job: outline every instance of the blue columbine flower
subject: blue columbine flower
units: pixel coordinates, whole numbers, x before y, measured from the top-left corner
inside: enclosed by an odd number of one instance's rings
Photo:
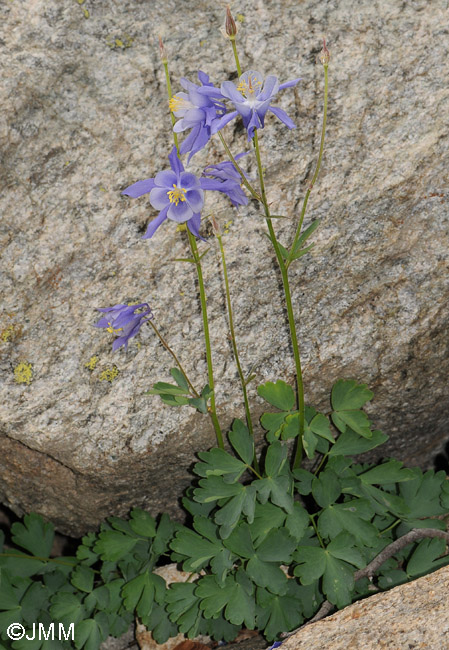
[[[188,161],[193,155],[204,147],[210,139],[212,134],[216,132],[218,123],[223,126],[227,123],[225,116],[226,110],[221,93],[209,80],[209,76],[200,70],[198,76],[201,86],[182,78],[180,83],[187,93],[182,92],[175,94],[170,100],[169,105],[176,118],[180,118],[174,126],[174,132],[179,133],[191,129],[190,133],[180,146],[180,154],[189,153]],[[204,89],[207,93],[203,94]]]
[[[248,205],[248,199],[241,186],[241,178],[240,174],[231,161],[225,161],[214,165],[208,165],[203,171],[203,175],[213,179],[222,181],[224,187],[228,188],[227,194],[230,199],[232,204],[236,207],[239,205]],[[250,152],[244,152],[235,156],[235,160],[238,160]]]
[[[296,85],[300,79],[296,79],[280,85],[276,76],[270,75],[266,77],[265,82],[260,72],[256,71],[248,71],[241,75],[237,87],[230,81],[222,82],[221,87],[221,94],[232,101],[236,109],[233,113],[229,113],[226,117],[241,115],[248,134],[248,140],[253,138],[255,128],[263,128],[265,116],[268,110],[275,114],[290,130],[296,126],[285,112],[277,107],[271,106],[271,102],[279,90]]]
[[[113,333],[117,336],[112,345],[113,351],[124,345],[126,350],[130,338],[134,337],[139,331],[143,323],[147,320],[153,318],[152,310],[147,303],[143,303],[135,305],[119,304],[112,307],[106,308],[97,308],[98,311],[109,314],[101,318],[95,325],[95,327],[106,328],[108,332]],[[143,311],[136,313],[141,308]]]
[[[204,193],[199,180],[194,174],[185,171],[174,147],[169,156],[171,170],[165,170],[157,173],[155,177],[138,182],[125,189],[122,193],[131,197],[136,198],[146,193],[150,193],[150,202],[154,208],[160,210],[159,214],[149,225],[143,239],[151,238],[157,229],[167,217],[179,224],[187,222],[187,226],[192,233],[198,237],[200,224],[201,212],[204,202]]]
[[[174,147],[169,156],[171,170],[165,170],[157,173],[155,177],[137,182],[125,189],[122,194],[135,198],[149,192],[151,205],[160,211],[159,215],[150,223],[143,238],[151,238],[162,223],[167,218],[179,223],[185,223],[192,234],[201,239],[199,232],[201,217],[201,210],[204,204],[204,190],[210,190],[219,191],[226,194],[234,203],[239,195],[240,186],[237,181],[230,179],[225,181],[209,178],[198,178],[192,173],[185,171]]]

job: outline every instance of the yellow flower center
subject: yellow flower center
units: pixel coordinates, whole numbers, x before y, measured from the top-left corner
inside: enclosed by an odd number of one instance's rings
[[[178,205],[179,201],[184,201],[186,200],[185,195],[186,191],[184,188],[180,188],[175,184],[173,184],[173,190],[167,192],[169,199],[171,203],[175,203],[176,207]]]
[[[107,330],[109,333],[113,333],[115,334],[123,330],[123,328],[114,329],[112,326],[112,323],[108,322],[109,328],[108,326]]]
[[[169,99],[169,107],[172,112],[175,112],[179,110],[192,108],[192,106],[191,102],[182,97],[180,97],[176,95],[175,95]]]
[[[258,86],[262,86],[262,82],[258,81],[255,76],[249,74],[247,81],[241,80],[238,86],[237,85],[237,89],[245,98],[252,97],[258,89]]]

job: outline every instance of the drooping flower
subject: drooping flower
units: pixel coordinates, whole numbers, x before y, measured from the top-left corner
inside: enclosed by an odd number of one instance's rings
[[[95,324],[95,327],[106,328],[108,332],[115,334],[117,337],[114,341],[112,347],[114,351],[123,345],[127,348],[129,339],[137,335],[142,325],[145,321],[153,318],[152,310],[147,303],[143,303],[135,305],[118,304],[112,307],[106,308],[97,308],[97,310],[108,315],[103,317]],[[142,310],[138,314],[136,310]]]
[[[248,199],[241,186],[241,176],[231,161],[225,161],[214,165],[208,165],[203,171],[203,175],[216,180],[222,181],[225,187],[229,188],[226,193],[235,207],[248,204]],[[235,156],[235,160],[238,160],[250,152],[244,152]]]
[[[181,92],[174,95],[170,100],[169,105],[171,110],[178,119],[174,127],[175,133],[180,133],[190,129],[190,133],[180,146],[180,154],[190,153],[188,160],[196,153],[204,147],[216,131],[215,127],[225,116],[226,110],[221,93],[209,80],[209,76],[200,70],[197,75],[202,86],[200,86],[182,77],[180,83],[187,93]],[[207,93],[203,94],[199,89],[207,89]]]
[[[271,103],[279,90],[296,85],[300,79],[296,79],[280,85],[276,76],[270,75],[264,79],[260,72],[250,70],[241,75],[237,87],[231,80],[221,83],[221,91],[222,95],[232,101],[236,109],[235,116],[238,112],[242,117],[248,136],[248,140],[253,137],[255,128],[263,128],[265,116],[268,110],[275,114],[290,130],[296,126],[285,112],[278,107],[272,106]]]
[[[168,218],[180,224],[185,223],[192,234],[201,239],[199,232],[201,217],[201,210],[204,204],[204,190],[211,190],[218,191],[225,194],[234,202],[239,195],[238,190],[241,189],[239,183],[231,178],[225,181],[209,178],[199,178],[192,173],[185,171],[174,147],[169,156],[171,169],[158,172],[155,177],[137,182],[125,189],[122,194],[135,198],[149,192],[150,202],[154,208],[160,210],[159,214],[149,225],[143,239],[151,238],[159,226]]]

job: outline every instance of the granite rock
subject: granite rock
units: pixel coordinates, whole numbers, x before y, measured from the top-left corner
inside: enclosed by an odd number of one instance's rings
[[[382,649],[395,650],[449,648],[449,615],[447,605],[447,596],[449,585],[449,568],[446,567],[427,576],[353,604],[325,619],[304,627],[285,641],[282,646],[283,650],[378,650]]]
[[[17,513],[34,510],[51,519],[61,531],[76,535],[94,527],[108,514],[124,514],[133,505],[181,516],[177,500],[197,451],[215,443],[209,421],[185,407],[171,411],[145,393],[155,381],[168,380],[171,360],[149,328],[125,351],[112,353],[110,335],[91,326],[99,318],[95,309],[120,302],[149,301],[159,328],[177,352],[197,385],[207,382],[198,299],[192,267],[172,260],[187,255],[185,238],[166,222],[151,242],[140,238],[154,212],[145,197],[134,201],[120,195],[121,189],[166,167],[171,142],[163,70],[158,57],[157,36],[161,32],[169,55],[174,91],[183,75],[193,80],[199,67],[217,81],[230,78],[235,68],[228,42],[220,36],[224,7],[201,0],[121,0],[84,1],[36,0],[32,3],[10,2],[4,4],[0,35],[2,89],[0,100],[1,197],[0,432],[0,499]],[[284,242],[291,237],[318,151],[324,75],[316,58],[325,34],[331,51],[328,131],[322,172],[310,200],[307,220],[322,218],[313,253],[297,265],[290,278],[299,323],[308,403],[324,408],[333,381],[341,376],[365,382],[376,392],[369,414],[390,437],[385,453],[428,467],[448,436],[448,213],[447,194],[449,161],[446,4],[445,0],[377,3],[369,1],[242,0],[232,9],[240,15],[242,67],[277,74],[282,82],[300,76],[300,85],[279,95],[278,103],[299,126],[290,132],[271,115],[260,137],[270,204],[289,218],[275,222]],[[258,382],[294,377],[278,275],[260,211],[253,205],[237,214],[219,200],[213,207],[222,223],[232,222],[225,238],[239,343],[245,371],[253,365]],[[224,426],[243,413],[226,327],[222,282],[216,245],[205,227],[211,249],[204,259],[220,415]],[[224,158],[219,141],[213,141],[209,153],[193,157],[191,170]],[[241,127],[227,126],[226,136],[236,153],[246,146]],[[256,416],[262,407],[253,384],[250,397]],[[255,176],[254,162],[247,161],[249,173]]]

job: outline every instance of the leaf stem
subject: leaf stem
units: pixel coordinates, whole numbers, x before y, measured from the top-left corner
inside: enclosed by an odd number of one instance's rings
[[[207,310],[207,304],[203,276],[201,262],[195,237],[187,227],[189,242],[193,258],[196,266],[199,286],[201,307],[203,322],[203,328],[205,340],[206,353],[208,372],[208,380],[209,386],[212,392],[208,409],[215,430],[218,446],[224,449],[223,437],[220,425],[216,413],[214,379],[212,357],[209,329]]]
[[[322,548],[324,549],[326,548],[324,543],[318,531],[318,529],[316,523],[314,519],[315,514],[309,514],[309,517],[311,521],[319,542]]]
[[[166,341],[163,337],[158,329],[150,319],[146,320],[151,326],[160,340],[165,349],[171,354],[174,360],[178,367],[188,384],[191,389],[193,394],[198,398],[200,397],[199,393],[197,392],[186,373],[177,356],[173,350]]]
[[[300,356],[295,320],[292,303],[291,294],[287,270],[274,230],[266,194],[257,130],[255,130],[253,140],[257,160],[258,172],[263,204],[270,238],[274,249],[281,273],[286,303],[290,334],[294,357],[296,371],[297,391],[297,395],[299,415],[299,432],[296,443],[296,450],[293,462],[293,469],[297,468],[301,465],[303,450],[303,438],[305,426],[305,410],[304,389]]]
[[[253,426],[249,404],[247,393],[247,383],[240,362],[236,340],[233,317],[233,313],[230,292],[226,261],[224,247],[222,239],[222,235],[217,232],[216,236],[219,244],[225,285],[226,300],[228,315],[229,328],[234,356],[242,389],[247,424],[250,434],[254,436]],[[259,468],[256,453],[254,450],[254,467],[259,472]]]
[[[307,206],[310,194],[317,179],[321,165],[323,154],[327,118],[328,96],[328,65],[323,65],[324,71],[324,99],[323,118],[319,154],[314,174],[305,195],[299,220],[294,239],[290,250],[290,254],[286,262],[286,267],[288,268],[293,260],[293,255],[295,254],[295,250],[301,231]]]

